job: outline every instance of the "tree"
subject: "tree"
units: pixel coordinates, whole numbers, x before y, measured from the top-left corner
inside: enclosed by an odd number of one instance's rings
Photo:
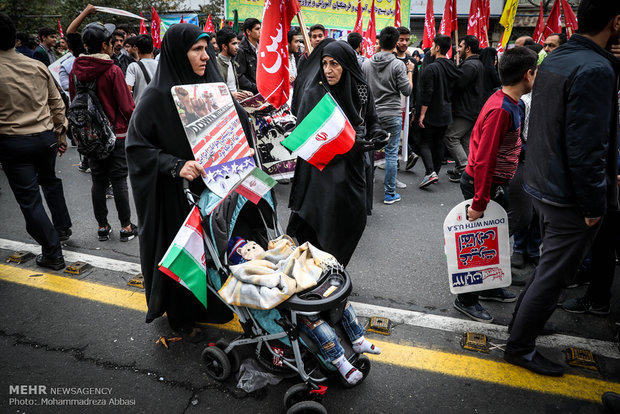
[[[200,14],[204,15],[204,19],[201,19],[200,24],[201,28],[207,20],[209,14],[211,14],[213,23],[216,30],[220,27],[221,22],[222,18],[225,18],[224,13],[224,0],[212,0],[207,4],[200,6]]]

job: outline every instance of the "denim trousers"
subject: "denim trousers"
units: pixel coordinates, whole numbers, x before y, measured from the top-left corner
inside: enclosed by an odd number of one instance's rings
[[[10,186],[23,214],[26,224],[26,230],[42,247],[42,254],[47,257],[56,258],[63,256],[58,231],[67,231],[72,225],[64,196],[62,180],[55,175],[55,166],[57,155],[57,140],[52,130],[42,133],[27,135],[0,135],[0,162],[7,177]],[[43,193],[51,214],[51,220],[44,209],[40,188]]]
[[[386,195],[394,195],[396,191],[396,186],[398,152],[402,127],[402,116],[393,116],[391,117],[381,117],[380,120],[381,127],[391,135],[385,148],[385,168],[384,191]]]
[[[341,345],[334,329],[318,315],[308,316],[303,315],[299,317],[301,329],[320,346],[321,352],[324,358],[333,362],[344,354],[344,350]],[[340,322],[352,342],[357,340],[364,335],[364,329],[359,322],[351,304],[347,302],[342,318]]]
[[[131,222],[131,217],[128,186],[127,183],[128,172],[125,148],[125,139],[117,139],[113,150],[108,157],[100,160],[92,158],[88,158],[91,170],[92,183],[91,194],[95,217],[99,227],[105,227],[109,224],[107,216],[108,212],[106,200],[106,189],[111,182],[118,217],[122,227],[130,226]]]

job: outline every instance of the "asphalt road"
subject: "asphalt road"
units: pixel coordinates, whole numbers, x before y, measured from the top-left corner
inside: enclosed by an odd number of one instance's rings
[[[0,315],[0,410],[4,412],[81,413],[85,412],[176,413],[186,412],[263,413],[282,412],[282,394],[296,381],[288,380],[248,395],[237,388],[234,378],[220,384],[210,379],[201,368],[198,358],[205,344],[174,343],[168,351],[154,343],[158,337],[172,335],[164,319],[145,325],[143,312],[118,304],[80,297],[80,292],[62,293],[16,283],[0,269],[0,301],[5,309]],[[361,386],[348,391],[332,383],[323,404],[330,412],[441,413],[601,413],[600,405],[592,400],[563,396],[540,387],[535,392],[519,380],[509,379],[495,381],[452,370],[443,359],[445,355],[470,356],[501,365],[501,353],[495,349],[490,355],[474,354],[461,348],[459,343],[462,332],[396,325],[390,337],[368,334],[371,339],[386,343],[386,354],[412,349],[437,350],[440,356],[436,363],[417,368],[414,357],[374,359],[370,376]],[[382,171],[378,169],[375,187],[375,207],[362,239],[348,269],[353,278],[354,288],[351,299],[361,303],[446,317],[458,322],[465,320],[452,306],[453,298],[448,288],[441,226],[445,216],[462,198],[457,185],[450,183],[442,170],[439,183],[424,191],[416,187],[422,177],[422,167],[418,164],[412,172],[399,173],[399,179],[409,186],[400,192],[404,201],[390,206],[382,204]],[[114,231],[112,241],[98,242],[90,198],[90,175],[77,171],[78,155],[73,147],[57,163],[58,174],[63,178],[66,196],[73,222],[73,236],[65,246],[67,250],[135,263],[139,262],[137,239],[125,244],[118,241],[119,225],[112,199],[107,202]],[[10,398],[40,399],[41,395],[13,395],[11,386],[21,384],[54,387],[78,387],[111,388],[105,407],[27,406]],[[618,340],[616,322],[620,320],[620,286],[615,282],[611,316],[575,315],[558,310],[551,318],[558,332],[565,335],[611,342]],[[24,221],[4,175],[0,173],[0,239],[34,243],[25,231]],[[71,279],[95,282],[124,289],[130,274],[95,268],[86,274]],[[592,374],[581,370],[570,372],[579,378],[620,382],[617,361],[601,358],[601,373]],[[508,325],[513,305],[490,303],[487,307],[495,317],[494,325]],[[279,222],[285,227],[288,220],[287,199],[290,186],[277,185]],[[235,336],[233,332],[208,327],[209,340]],[[31,262],[18,267],[36,275],[42,274]],[[567,298],[583,294],[583,287],[567,291]],[[0,250],[0,259],[9,255],[9,250]],[[559,361],[561,349],[551,349]]]

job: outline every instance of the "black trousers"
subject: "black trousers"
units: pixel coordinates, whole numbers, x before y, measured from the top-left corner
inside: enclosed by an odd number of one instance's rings
[[[62,251],[57,231],[67,231],[72,225],[64,196],[62,181],[55,174],[55,165],[57,153],[57,139],[52,131],[30,135],[0,135],[0,162],[8,179],[10,186],[23,214],[26,224],[26,230],[42,247],[42,254],[47,257],[56,258],[62,256]],[[52,217],[51,222],[44,208],[39,187],[41,187]]]
[[[91,194],[95,217],[99,227],[105,227],[109,224],[107,216],[108,212],[106,201],[106,189],[111,182],[118,217],[122,227],[130,226],[131,222],[131,216],[128,187],[127,182],[128,172],[125,148],[125,139],[117,139],[114,149],[107,158],[99,160],[93,158],[89,158],[89,164],[91,169],[92,183]]]
[[[433,172],[439,173],[442,164],[444,152],[444,137],[447,126],[437,127],[426,125],[424,129],[418,126],[419,138],[419,151],[425,167],[425,175],[429,175]]]
[[[510,204],[510,192],[508,184],[491,184],[491,200],[498,202],[506,210]],[[475,194],[474,180],[470,175],[463,171],[461,178],[460,185],[462,193],[465,199],[472,199]],[[485,290],[487,291],[462,293],[457,295],[460,302],[466,306],[471,306],[478,303],[479,294],[485,292],[491,293],[497,290],[495,289]],[[509,233],[512,234],[512,232],[509,228]]]
[[[616,211],[609,211],[602,219],[602,224],[593,242],[591,253],[591,274],[592,276],[586,294],[595,307],[604,307],[610,305],[611,292],[615,271],[616,247],[620,224],[620,212]]]
[[[549,318],[557,307],[557,302],[564,285],[573,279],[600,226],[600,222],[590,228],[586,225],[583,217],[578,208],[563,208],[550,205],[534,199],[533,204],[535,209],[539,216],[543,247],[539,263],[526,287],[518,298],[510,325],[511,333],[506,346],[506,353],[517,355],[525,355],[535,350],[535,341]]]

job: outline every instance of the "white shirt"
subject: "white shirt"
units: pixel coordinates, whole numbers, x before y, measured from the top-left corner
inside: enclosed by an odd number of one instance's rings
[[[137,105],[140,97],[147,85],[147,82],[141,69],[137,62],[133,62],[127,67],[126,78],[126,82],[128,85],[133,87],[133,93],[134,101]],[[154,59],[150,58],[141,59],[141,61],[144,65],[147,72],[152,80],[157,69],[158,62]]]

